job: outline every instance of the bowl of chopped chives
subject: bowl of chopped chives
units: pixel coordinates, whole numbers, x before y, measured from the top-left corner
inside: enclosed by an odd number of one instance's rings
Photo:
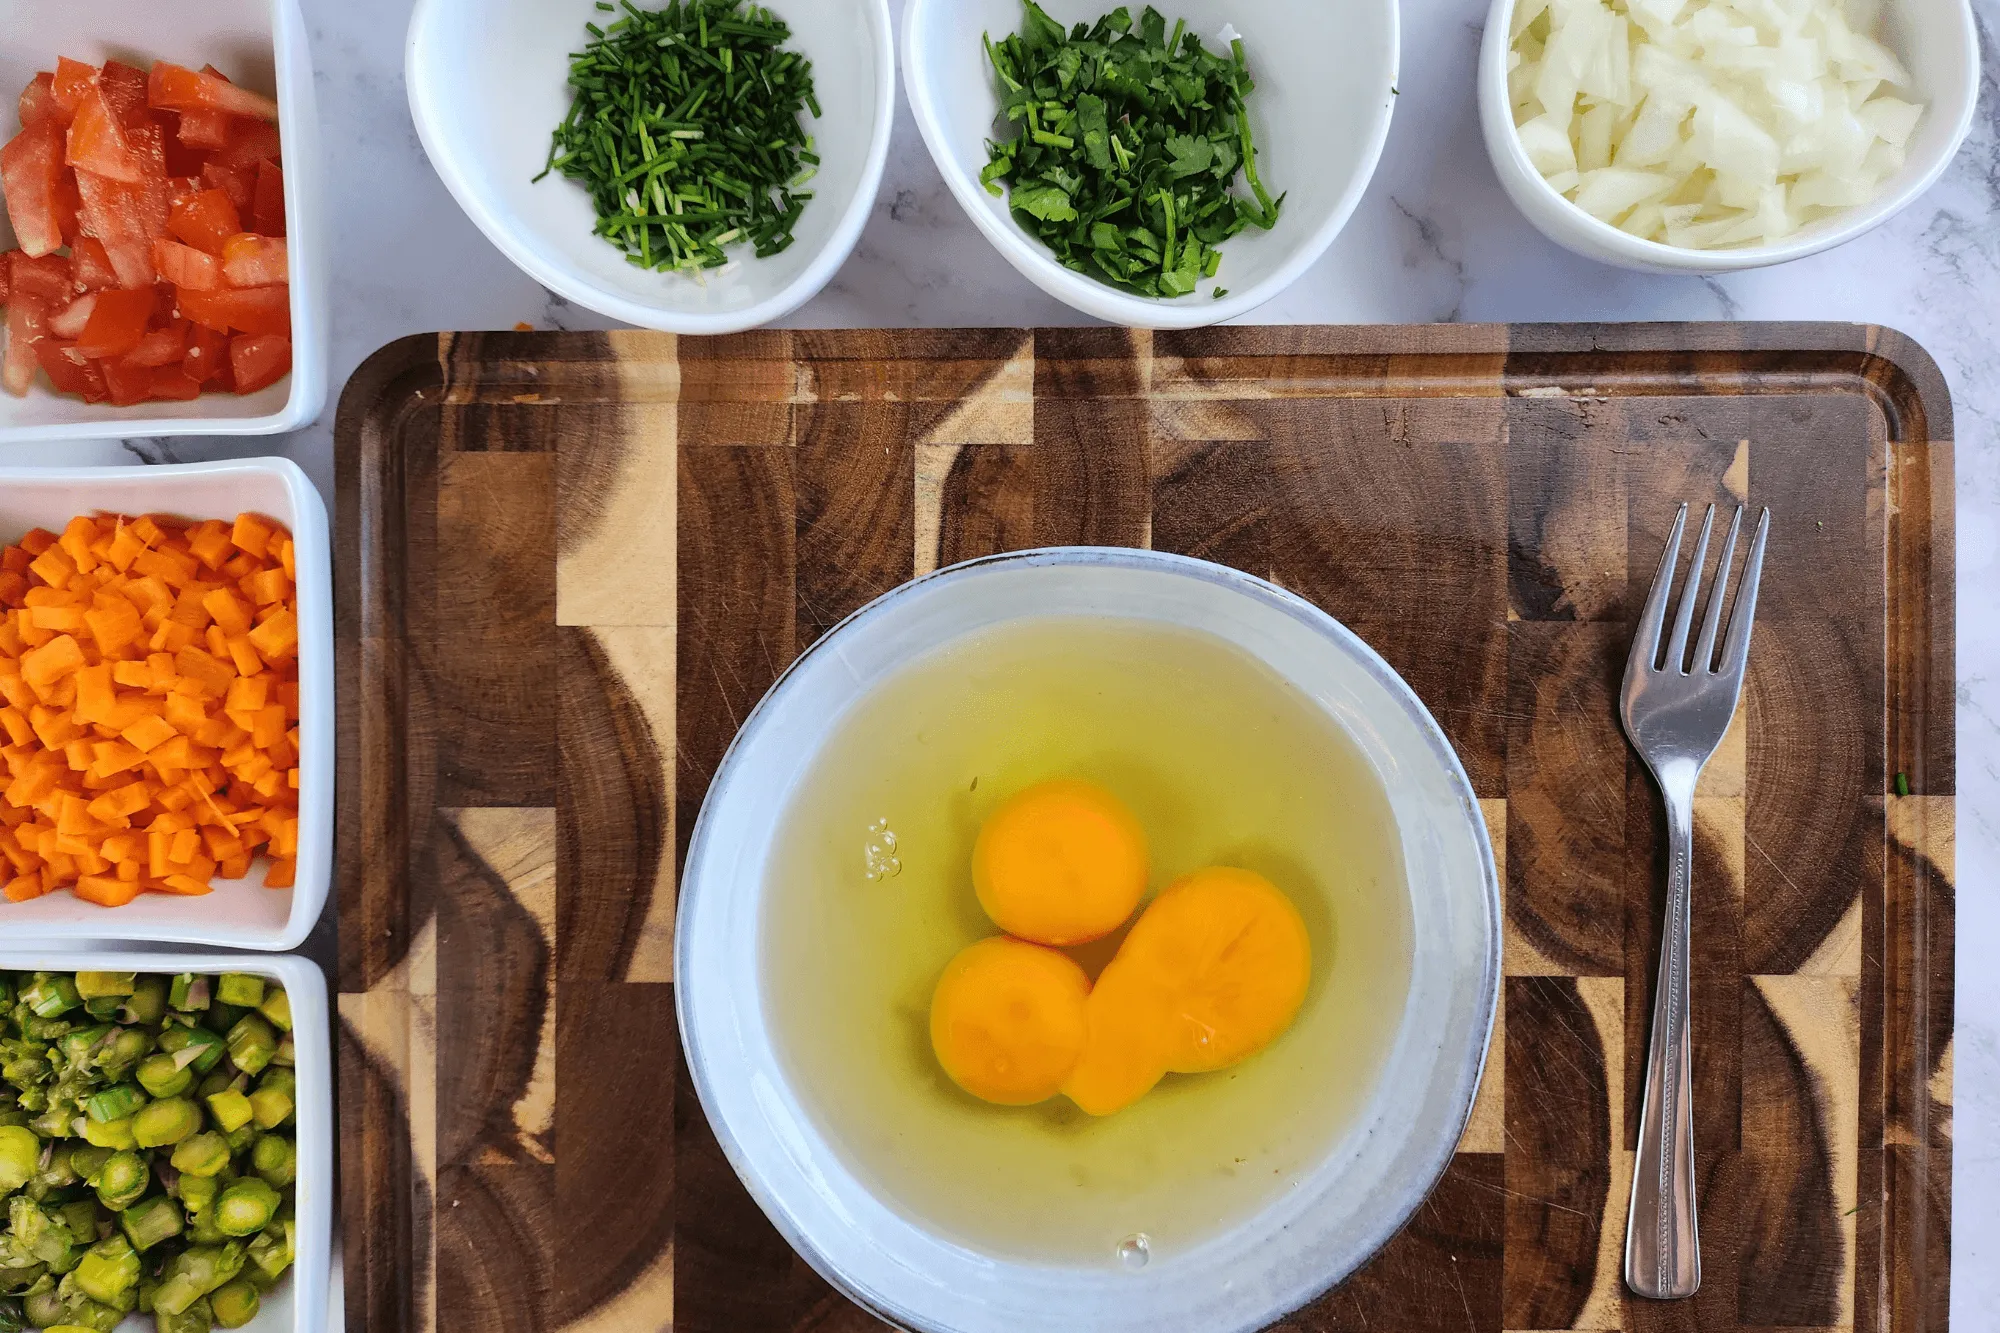
[[[406,44],[406,81],[418,134],[445,185],[487,238],[530,276],[570,301],[632,324],[685,334],[721,334],[758,326],[791,312],[822,288],[850,253],[879,191],[894,108],[894,48],[887,0],[618,0],[418,0]]]
[[[1270,300],[1320,258],[1355,209],[1380,157],[1396,96],[1399,45],[1397,0],[1166,0],[1122,6],[1111,0],[908,0],[903,29],[905,91],[926,143],[948,185],[981,231],[1022,274],[1045,291],[1086,314],[1135,327],[1187,329],[1237,317]]]

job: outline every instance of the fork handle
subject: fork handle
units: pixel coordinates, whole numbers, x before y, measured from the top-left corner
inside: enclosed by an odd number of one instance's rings
[[[1700,1283],[1693,1148],[1690,1019],[1690,912],[1694,774],[1662,775],[1661,784],[1667,818],[1669,865],[1668,892],[1625,1245],[1625,1281],[1636,1294],[1657,1300],[1693,1296]]]

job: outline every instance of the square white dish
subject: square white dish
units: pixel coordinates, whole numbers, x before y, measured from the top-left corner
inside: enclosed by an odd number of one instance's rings
[[[53,69],[59,55],[96,64],[115,57],[144,68],[159,59],[195,67],[211,62],[233,80],[278,100],[284,156],[293,353],[292,374],[253,394],[208,393],[187,402],[155,402],[124,408],[59,395],[40,374],[26,398],[0,393],[0,445],[96,438],[271,434],[292,430],[317,419],[326,402],[329,311],[327,289],[329,258],[321,195],[323,187],[311,58],[297,0],[209,0],[199,5],[150,3],[146,0],[108,0],[55,4],[37,0],[0,0],[0,142],[19,132],[13,99],[39,70]],[[0,250],[14,248],[13,230],[0,209]],[[26,457],[58,462],[52,453],[36,449]]]
[[[0,903],[0,937],[10,947],[80,948],[103,939],[166,942],[279,951],[301,944],[319,918],[330,884],[333,811],[334,705],[330,544],[325,506],[303,472],[289,460],[272,458],[205,464],[78,469],[0,468],[0,543],[11,543],[36,525],[58,532],[76,514],[161,512],[192,518],[231,518],[246,510],[276,519],[294,534],[298,592],[301,756],[299,841],[295,887],[275,890],[262,886],[268,862],[261,857],[244,880],[219,880],[209,896],[184,898],[144,893],[124,908],[104,909],[62,891],[23,903]]]
[[[295,1102],[297,1255],[292,1269],[265,1298],[259,1315],[243,1327],[249,1333],[323,1333],[327,1326],[333,1195],[338,1187],[334,1176],[331,1030],[325,980],[316,963],[294,956],[275,956],[130,952],[53,953],[25,951],[10,944],[0,951],[0,972],[100,970],[166,974],[240,972],[282,983],[292,1006],[298,1087]],[[153,1319],[134,1314],[121,1325],[121,1333],[151,1332]]]

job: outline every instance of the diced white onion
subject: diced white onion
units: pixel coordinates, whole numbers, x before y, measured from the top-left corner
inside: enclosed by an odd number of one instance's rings
[[[1523,148],[1538,173],[1585,211],[1634,235],[1690,249],[1769,244],[1826,215],[1867,203],[1903,165],[1908,142],[1926,108],[1889,90],[1907,89],[1909,75],[1892,51],[1870,35],[1879,21],[1878,0],[1519,0],[1512,17],[1508,90]]]

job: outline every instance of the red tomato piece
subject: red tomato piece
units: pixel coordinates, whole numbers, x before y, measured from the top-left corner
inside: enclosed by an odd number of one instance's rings
[[[248,394],[272,384],[291,369],[291,346],[289,338],[278,335],[245,336],[234,337],[230,344],[230,359],[234,380],[234,391],[238,394]]]
[[[70,115],[54,98],[54,73],[44,71],[36,75],[24,89],[19,100],[19,116],[24,127],[50,122],[66,125]]]
[[[284,238],[264,236],[247,232],[231,237],[225,244],[221,259],[223,277],[234,287],[259,287],[288,282],[287,244]]]
[[[166,238],[153,241],[153,263],[162,280],[184,290],[209,291],[222,285],[222,266],[215,256]]]
[[[149,328],[164,327],[180,317],[178,309],[178,289],[169,283],[162,281],[154,286],[154,306]]]
[[[289,337],[291,330],[288,285],[242,288],[222,288],[208,292],[184,290],[180,293],[180,312],[196,323],[218,331],[258,334],[282,334]]]
[[[10,275],[11,269],[11,261],[8,257],[14,251],[8,251],[0,254],[0,307],[4,307],[11,287]]]
[[[147,106],[148,76],[144,71],[112,59],[102,67],[98,75],[99,86],[122,123],[129,127],[147,121]]]
[[[72,243],[80,233],[81,198],[75,173],[66,169],[60,173],[54,196],[54,206],[57,227],[66,245]]]
[[[228,144],[230,136],[230,116],[224,111],[190,110],[179,113],[179,140],[190,147],[207,150],[221,149]]]
[[[216,376],[227,364],[228,334],[196,323],[192,325],[190,342],[183,364],[184,371],[198,383],[205,383]]]
[[[240,213],[228,194],[218,189],[209,189],[170,209],[166,230],[168,234],[185,244],[214,256],[220,256],[227,241],[242,230]]]
[[[219,165],[248,173],[252,172],[258,162],[266,160],[282,161],[282,145],[278,128],[273,124],[240,118],[232,122],[230,142],[216,153],[214,159]]]
[[[202,174],[203,180],[209,187],[221,190],[240,212],[251,210],[254,202],[254,174],[224,166],[212,159],[203,165]]]
[[[267,159],[258,163],[251,215],[251,229],[266,236],[284,237],[287,231],[283,171],[281,166]]]
[[[146,401],[151,397],[153,374],[150,368],[126,365],[122,360],[108,360],[101,363],[101,370],[108,388],[110,400],[115,406],[129,406]]]
[[[73,285],[80,291],[95,291],[118,285],[118,278],[103,243],[95,237],[80,237],[71,243],[70,266]]]
[[[46,122],[24,129],[0,150],[0,192],[4,192],[8,213],[18,245],[30,256],[48,255],[63,244],[58,202],[58,183],[62,173],[64,132],[58,124]]]
[[[150,368],[179,365],[185,358],[191,325],[184,319],[175,319],[165,326],[148,330],[133,349],[122,358],[125,364]]]
[[[98,72],[95,67],[61,56],[52,78],[51,93],[64,112],[65,120],[74,115],[84,98],[97,83]]]
[[[17,396],[25,396],[33,382],[37,365],[36,344],[47,337],[45,307],[41,298],[17,290],[11,291],[7,312],[5,353],[0,358],[0,387]]]
[[[58,392],[82,395],[88,403],[104,401],[109,395],[103,368],[97,363],[77,355],[74,343],[50,336],[36,344],[37,360]]]
[[[149,289],[127,289],[119,288],[97,293],[95,306],[78,340],[77,351],[83,356],[95,359],[121,357],[135,348],[145,333],[154,309],[154,292]]]
[[[52,337],[73,342],[81,336],[97,303],[97,293],[87,293],[63,304],[52,304],[48,305],[47,325],[48,331]]]
[[[66,161],[69,166],[123,183],[141,184],[146,178],[145,162],[133,149],[125,129],[102,89],[98,87],[85,97],[67,131]]]
[[[178,365],[156,367],[152,372],[151,397],[156,400],[185,401],[199,397],[202,391],[202,385],[188,374]]]
[[[77,293],[70,276],[69,262],[58,255],[31,257],[23,250],[8,251],[9,287],[15,295],[35,296],[52,309],[73,299]]]
[[[173,112],[150,112],[151,122],[158,127],[164,142],[164,164],[169,177],[198,179],[210,150],[190,145],[182,138],[182,124],[185,118]]]
[[[275,121],[278,116],[278,106],[273,100],[237,86],[207,71],[198,72],[165,62],[155,62],[149,78],[149,98],[153,107],[183,111],[217,110],[233,115]]]

